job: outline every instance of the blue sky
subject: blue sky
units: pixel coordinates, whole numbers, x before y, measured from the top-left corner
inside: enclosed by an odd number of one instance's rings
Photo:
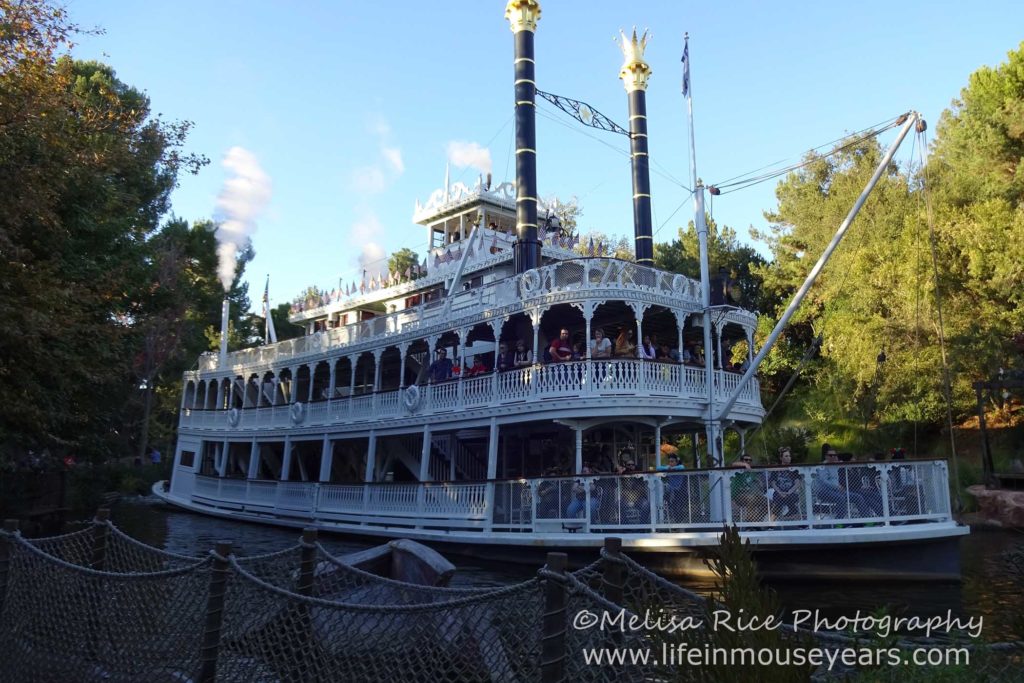
[[[175,214],[189,220],[213,217],[228,174],[222,163],[231,148],[242,147],[270,181],[251,236],[257,256],[248,269],[251,299],[258,308],[265,275],[270,274],[272,303],[290,300],[309,284],[328,288],[359,278],[360,262],[406,246],[423,253],[426,230],[412,223],[413,204],[441,186],[452,142],[474,143],[489,150],[495,182],[512,179],[512,40],[501,0],[424,3],[192,1],[142,3],[117,0],[73,0],[66,6],[75,22],[105,29],[104,35],[81,38],[73,54],[111,63],[122,80],[148,92],[155,113],[196,123],[187,147],[213,162],[197,176],[184,176],[172,200]],[[538,88],[586,101],[616,121],[627,125],[626,96],[617,75],[623,58],[613,39],[620,28],[650,28],[648,108],[656,241],[670,240],[693,214],[685,187],[690,185],[685,104],[679,89],[683,31],[690,33],[698,173],[709,184],[771,164],[796,161],[806,150],[916,108],[932,127],[978,66],[999,64],[1024,36],[1024,3],[1017,2],[626,2],[544,0],[536,40]],[[620,235],[633,232],[627,138],[579,127],[542,104],[538,121],[538,183],[541,196],[578,197],[583,210],[581,229]],[[762,211],[774,207],[774,181],[716,199],[713,217],[746,237],[748,226],[765,227]],[[452,166],[451,180],[475,181],[479,170]],[[898,158],[909,160],[909,141]]]

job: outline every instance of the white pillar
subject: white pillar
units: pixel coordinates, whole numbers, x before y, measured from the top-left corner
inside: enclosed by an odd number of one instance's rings
[[[724,361],[722,353],[721,339],[722,333],[722,325],[720,323],[714,325],[716,346],[717,364],[717,368],[720,370],[724,369]]]
[[[318,481],[323,482],[330,482],[333,457],[333,451],[329,438],[325,435],[323,439],[321,462]]]
[[[332,400],[335,396],[336,384],[336,367],[337,359],[328,359],[329,365],[329,385],[327,398]]]
[[[291,441],[290,436],[286,435],[285,438],[280,480],[283,481],[287,481],[289,477],[292,455],[291,450]]]
[[[229,451],[229,441],[225,439],[222,443],[222,447],[219,467],[217,468],[219,477],[225,477]]]
[[[258,473],[259,446],[255,437],[252,440],[252,441],[248,471],[247,472],[247,479],[257,479]]]
[[[655,426],[655,437],[654,442],[656,467],[662,467],[661,452],[661,424],[657,423]]]
[[[581,427],[577,426],[575,430],[575,473],[579,475],[582,471],[583,461],[582,451],[583,439],[583,430]]]
[[[404,343],[399,346],[400,356],[400,377],[399,388],[402,389],[405,387],[405,378],[406,358],[408,351],[409,345],[408,343]]]
[[[376,435],[375,430],[371,430],[369,435],[366,465],[364,476],[364,482],[370,483],[375,481],[376,453]]]
[[[424,482],[429,480],[429,469],[431,446],[431,426],[428,424],[424,426],[419,476],[419,481]]]
[[[497,463],[499,432],[499,428],[496,417],[490,417],[490,423],[488,449],[487,472],[486,476],[488,481],[485,493],[485,530],[490,531],[493,526],[495,486],[494,480],[497,476]]]

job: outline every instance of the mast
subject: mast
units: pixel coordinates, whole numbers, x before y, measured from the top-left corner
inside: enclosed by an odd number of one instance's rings
[[[536,165],[536,147],[535,100],[536,94],[534,48],[534,34],[541,15],[541,8],[538,0],[509,0],[504,13],[514,34],[515,141],[516,145],[517,237],[514,247],[515,273],[521,273],[540,266],[541,245],[538,240],[538,207]]]
[[[694,189],[694,220],[698,238],[700,267],[703,343],[705,366],[705,384],[707,388],[707,410],[705,424],[708,446],[708,453],[712,466],[721,466],[723,462],[723,454],[720,449],[721,419],[715,420],[714,405],[715,378],[714,373],[714,355],[712,345],[710,297],[710,275],[708,241],[708,233],[704,205],[704,186],[697,176],[692,99],[692,90],[690,86],[690,61],[688,49],[688,34],[684,34],[682,92],[687,104],[690,152],[690,165],[691,177]]]
[[[633,198],[636,263],[647,266],[654,266],[653,253],[652,220],[646,106],[646,90],[648,80],[652,72],[644,57],[648,36],[647,30],[639,39],[635,27],[629,40],[620,30],[621,41],[620,46],[625,59],[619,74],[628,95]]]

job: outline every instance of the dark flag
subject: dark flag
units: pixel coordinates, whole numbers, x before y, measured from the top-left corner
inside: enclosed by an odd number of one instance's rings
[[[688,49],[688,35],[684,40],[684,50],[682,56],[682,93],[685,97],[689,94],[690,80],[690,69]]]

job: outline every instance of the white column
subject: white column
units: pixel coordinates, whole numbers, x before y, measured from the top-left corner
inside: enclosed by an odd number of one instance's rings
[[[662,467],[661,452],[661,426],[660,422],[655,425],[655,437],[654,442],[656,467]]]
[[[753,329],[748,327],[749,328],[745,328],[746,336],[748,344],[748,364],[752,364],[754,354],[753,353]]]
[[[367,484],[375,481],[376,453],[376,435],[375,430],[371,430],[369,435],[366,465],[364,480]]]
[[[321,462],[318,481],[323,482],[329,482],[330,480],[333,461],[333,454],[330,439],[325,435],[323,439]]]
[[[383,352],[383,349],[375,349],[372,353],[374,360],[374,371],[373,390],[375,394],[380,391],[381,374],[381,360]]]
[[[401,389],[405,387],[405,378],[406,358],[408,351],[409,345],[408,343],[404,343],[399,346],[400,356],[400,379],[399,388]]]
[[[496,417],[491,417],[488,443],[487,478],[488,482],[486,486],[485,497],[485,530],[490,531],[493,526],[495,485],[493,480],[497,477],[497,463],[499,432],[499,428]]]
[[[329,365],[329,378],[328,399],[332,399],[335,397],[336,383],[336,369],[337,359],[328,359]]]
[[[431,426],[428,424],[424,426],[419,476],[419,482],[429,481],[429,467],[431,447]]]
[[[221,452],[220,463],[217,469],[219,477],[224,477],[225,475],[229,451],[229,441],[225,439],[222,443],[222,448]]]
[[[717,368],[721,371],[724,367],[724,360],[722,354],[721,339],[722,333],[721,324],[715,324],[714,327],[717,356]]]
[[[575,430],[575,474],[581,474],[583,463],[582,449],[583,441],[583,430],[581,427],[577,426]]]
[[[289,435],[286,435],[285,438],[280,480],[283,481],[287,481],[289,476],[292,456],[291,449],[291,440]]]
[[[255,437],[252,440],[252,441],[248,471],[247,472],[247,479],[257,479],[258,473],[259,446]]]
[[[306,401],[311,402],[313,397],[314,385],[315,365],[307,365],[309,370],[308,375],[308,386],[307,397]]]
[[[591,326],[593,314],[593,307],[592,302],[586,301],[584,304],[584,308],[583,312],[585,320],[585,338],[586,360],[592,360],[591,347],[591,339],[592,331]]]

